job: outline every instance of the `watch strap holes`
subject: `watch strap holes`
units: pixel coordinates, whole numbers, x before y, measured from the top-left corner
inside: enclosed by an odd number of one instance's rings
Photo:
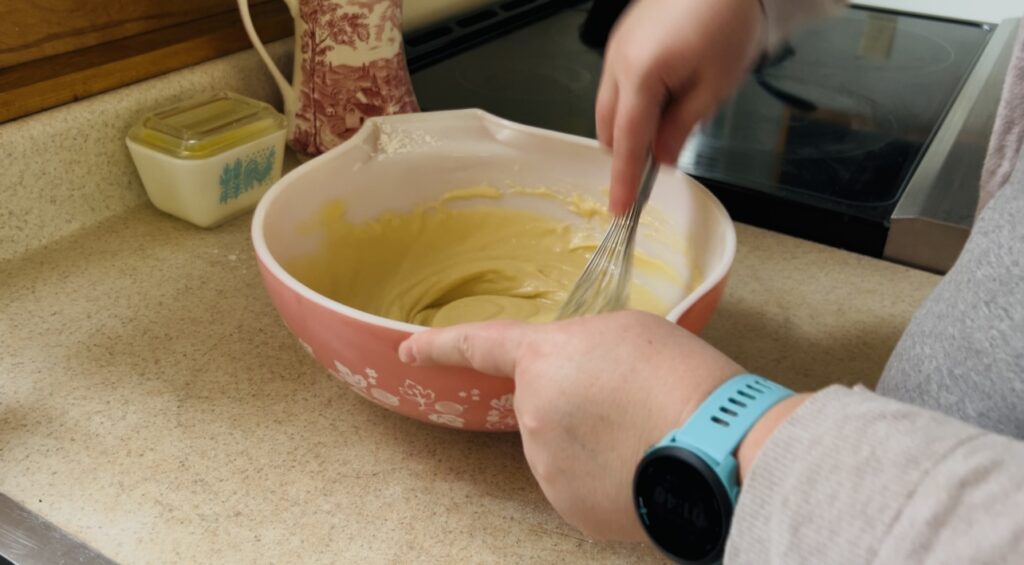
[[[752,395],[752,394],[744,390],[740,390],[736,392],[738,395],[743,397],[752,401],[757,399]]]
[[[728,400],[731,403],[741,408],[746,408],[747,404],[743,402],[732,397],[729,397]]]
[[[729,416],[735,417],[739,416],[737,412],[727,407],[723,406],[722,405],[719,409],[721,412]]]
[[[728,427],[731,425],[727,421],[715,415],[711,416],[711,421],[723,427]]]
[[[750,390],[757,394],[763,394],[768,391],[764,389],[756,386],[752,383],[747,383],[746,387]]]

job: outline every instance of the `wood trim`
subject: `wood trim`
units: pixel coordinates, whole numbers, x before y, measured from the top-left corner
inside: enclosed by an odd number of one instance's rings
[[[0,35],[0,69],[97,45],[214,15],[238,11],[236,0],[112,0],[4,0],[4,33]],[[253,3],[279,0],[249,0]]]
[[[224,13],[83,49],[37,60],[0,70],[0,123],[163,74],[252,47],[237,12]],[[263,42],[270,42],[293,34],[293,21],[284,2],[269,2],[252,6],[252,17]]]

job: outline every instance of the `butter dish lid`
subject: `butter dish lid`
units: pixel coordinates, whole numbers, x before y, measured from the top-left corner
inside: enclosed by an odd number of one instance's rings
[[[215,94],[191,100],[158,110],[148,115],[128,133],[128,139],[165,154],[182,159],[201,159],[213,156],[283,130],[287,127],[287,119],[267,104],[229,92],[220,92]]]

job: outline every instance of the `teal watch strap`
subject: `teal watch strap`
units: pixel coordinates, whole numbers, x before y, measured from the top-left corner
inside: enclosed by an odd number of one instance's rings
[[[646,533],[654,543],[675,561],[691,565],[712,565],[721,562],[739,492],[738,465],[734,452],[752,427],[772,407],[794,393],[789,390],[760,376],[744,374],[732,378],[721,385],[702,403],[681,428],[672,431],[645,455],[638,465],[633,484],[634,504]]]
[[[736,376],[719,386],[700,406],[681,428],[672,431],[660,444],[680,444],[700,451],[704,459],[711,459],[710,463],[718,463],[731,456],[747,433],[763,414],[780,401],[794,394],[791,390],[762,377],[749,374]]]

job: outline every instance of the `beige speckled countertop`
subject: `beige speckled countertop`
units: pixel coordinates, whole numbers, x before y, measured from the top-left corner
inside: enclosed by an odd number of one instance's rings
[[[590,543],[558,519],[531,478],[515,434],[476,434],[426,426],[383,410],[336,383],[291,338],[262,290],[248,236],[248,215],[208,232],[156,212],[146,201],[123,144],[123,133],[150,107],[223,87],[273,101],[273,87],[253,52],[246,52],[0,126],[0,151],[7,167],[0,175],[0,429],[0,490],[117,561],[128,563],[307,563],[440,561],[507,562],[657,562],[655,551],[639,546]],[[803,390],[836,381],[873,383],[911,314],[939,280],[937,276],[740,225],[739,248],[729,289],[705,336],[748,368]],[[291,59],[287,44],[271,46],[279,62]]]
[[[246,562],[300,562],[311,563],[426,560],[619,562],[657,559],[651,550],[634,546],[589,543],[558,519],[531,478],[516,435],[477,434],[429,427],[385,411],[336,384],[291,338],[262,291],[248,237],[248,216],[213,231],[201,231],[142,205],[38,250],[0,264],[0,376],[0,490],[117,560],[127,563]],[[835,382],[873,381],[911,313],[938,280],[936,276],[740,225],[739,252],[729,290],[705,337],[752,369],[803,389]]]

